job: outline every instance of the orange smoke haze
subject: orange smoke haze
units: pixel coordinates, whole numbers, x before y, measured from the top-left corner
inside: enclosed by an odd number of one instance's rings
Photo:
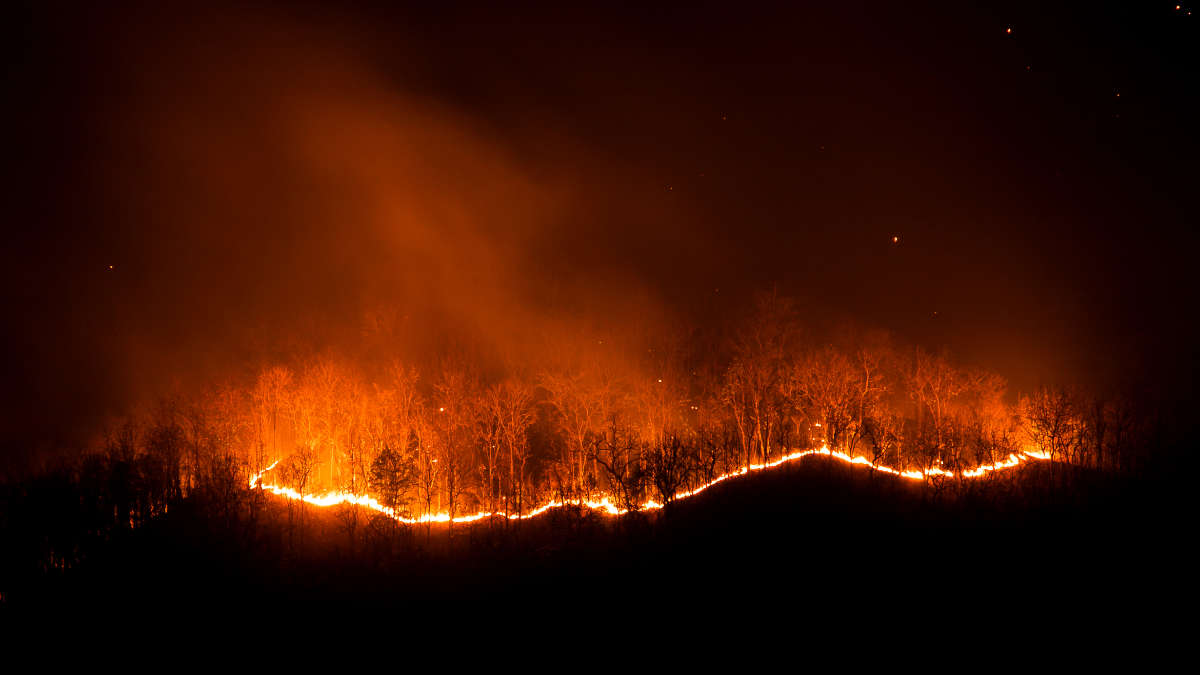
[[[982,50],[975,38],[898,15],[864,22],[857,10],[803,9],[725,16],[723,8],[698,10],[693,25],[676,16],[596,17],[567,8],[526,18],[479,7],[466,13],[358,7],[339,11],[300,4],[272,9],[172,7],[30,11],[26,63],[27,120],[13,124],[25,161],[18,190],[31,187],[4,285],[14,295],[6,377],[14,391],[2,417],[6,457],[37,450],[32,445],[68,447],[109,419],[172,390],[186,395],[221,379],[250,380],[260,368],[333,352],[370,373],[397,359],[424,367],[451,353],[469,358],[489,378],[600,350],[613,368],[634,370],[645,351],[695,327],[703,344],[719,345],[754,291],[775,288],[796,299],[806,331],[849,318],[1002,373],[1019,389],[1135,361],[1103,340],[1151,333],[1128,319],[1148,293],[1116,290],[1127,276],[1146,289],[1168,284],[1148,233],[1132,244],[1078,235],[1088,211],[1029,177],[1047,170],[993,129],[983,108],[1015,99],[1000,87],[987,102],[959,87],[967,78],[925,66],[1002,69],[1002,56],[944,59],[936,51]],[[1096,166],[1055,126],[1047,155]]]
[[[288,361],[332,349],[371,365],[397,357],[421,363],[448,351],[466,352],[493,371],[547,356],[547,346],[601,340],[617,329],[629,339],[670,321],[667,310],[644,285],[615,267],[573,271],[560,242],[569,239],[572,247],[608,247],[619,232],[578,231],[563,206],[588,188],[547,170],[545,161],[524,156],[470,113],[420,94],[373,61],[383,49],[405,49],[405,39],[384,45],[362,25],[323,25],[315,19],[244,13],[181,29],[175,18],[139,17],[126,34],[103,38],[106,79],[92,86],[105,92],[93,112],[102,163],[89,167],[87,203],[111,229],[86,235],[96,260],[116,260],[115,269],[80,310],[90,314],[89,329],[110,412],[178,387],[189,389],[267,362]],[[552,152],[595,165],[601,160],[562,139]],[[620,174],[616,165],[592,171],[593,177]]]

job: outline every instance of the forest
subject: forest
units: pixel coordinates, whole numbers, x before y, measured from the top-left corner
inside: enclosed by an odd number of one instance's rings
[[[596,518],[578,507],[599,498],[628,514],[615,520],[630,523],[647,502],[673,511],[676,496],[749,466],[776,461],[790,452],[822,448],[930,479],[915,488],[923,500],[995,499],[999,502],[1076,493],[1099,476],[1134,478],[1152,473],[1170,452],[1169,420],[1127,392],[1106,396],[1080,388],[1048,387],[1015,397],[999,375],[956,363],[950,355],[903,346],[884,334],[840,329],[818,333],[804,325],[791,301],[774,293],[758,295],[752,310],[719,338],[695,333],[658,341],[630,341],[624,350],[600,338],[585,347],[544,351],[545,361],[486,371],[462,349],[435,354],[426,369],[394,359],[373,368],[326,351],[293,363],[273,363],[192,396],[162,396],[145,411],[116,420],[87,451],[48,464],[37,475],[4,482],[0,508],[6,583],[48,583],[88,564],[95,553],[180,509],[254,538],[273,528],[281,551],[300,558],[333,530],[337,546],[363,555],[384,545],[388,559],[473,546],[482,532],[516,546],[523,516],[553,501],[552,518]],[[301,500],[326,495],[371,497],[399,520],[343,503],[334,520]],[[970,469],[1030,453],[1047,460],[1043,466],[1006,469],[969,479]],[[463,526],[453,520],[482,512],[499,515]],[[285,500],[262,489],[265,483],[298,499]]]

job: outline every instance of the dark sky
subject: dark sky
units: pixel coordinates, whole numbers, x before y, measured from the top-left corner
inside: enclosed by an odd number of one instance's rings
[[[801,8],[731,2],[590,9],[571,3],[501,11],[484,4],[430,3],[415,11],[384,2],[160,9],[155,3],[88,8],[39,2],[6,11],[3,39],[7,173],[3,434],[7,448],[78,429],[179,377],[203,380],[239,363],[285,352],[287,342],[342,344],[362,336],[364,312],[401,306],[400,332],[416,342],[435,325],[473,331],[512,346],[565,315],[635,321],[714,321],[736,310],[754,290],[773,287],[796,297],[813,320],[850,319],[1000,371],[1019,389],[1050,381],[1119,379],[1185,358],[1194,367],[1197,138],[1196,18],[1166,2],[960,3],[832,2]]]

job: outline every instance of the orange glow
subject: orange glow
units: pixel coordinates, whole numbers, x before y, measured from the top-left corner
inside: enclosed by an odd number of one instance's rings
[[[604,495],[598,500],[549,501],[523,514],[496,512],[483,512],[451,518],[446,512],[424,514],[415,518],[403,517],[371,496],[341,491],[302,495],[292,488],[262,482],[262,478],[278,464],[278,460],[250,479],[250,488],[258,488],[276,495],[321,507],[351,504],[367,508],[407,524],[440,523],[469,523],[493,517],[515,520],[525,520],[537,517],[552,509],[569,505],[584,507],[611,516],[623,515],[629,511],[613,504],[610,496]],[[928,480],[935,476],[954,477],[955,473],[934,466],[925,471],[912,470],[903,471],[882,465],[875,465],[864,456],[854,456],[823,446],[819,449],[794,452],[771,462],[754,464],[720,476],[692,490],[681,490],[673,496],[676,501],[694,496],[721,482],[753,472],[771,469],[811,456],[826,456],[848,464],[864,466],[877,471],[916,481]],[[964,478],[978,478],[993,472],[1015,467],[1025,462],[1049,460],[1048,454],[1034,449],[1025,449],[1018,453],[1013,453],[1003,460],[961,471],[960,476]],[[660,510],[664,505],[651,498],[639,506],[640,511]]]

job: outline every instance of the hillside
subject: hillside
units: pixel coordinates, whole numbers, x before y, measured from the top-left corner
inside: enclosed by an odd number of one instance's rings
[[[1031,466],[962,488],[925,486],[818,457],[733,480],[658,512],[617,518],[565,508],[509,528],[497,521],[456,526],[449,536],[445,524],[392,529],[357,507],[311,508],[269,497],[260,506],[256,521],[223,518],[187,501],[146,527],[119,538],[87,566],[10,592],[10,604],[113,606],[177,611],[262,606],[308,612],[332,610],[387,614],[393,621],[423,623],[433,614],[453,623],[503,607],[504,616],[531,618],[543,612],[576,611],[581,607],[630,616],[667,615],[691,606],[762,605],[793,598],[792,613],[818,607],[839,612],[864,605],[906,612],[930,607],[991,608],[1004,614],[1037,597],[1076,607],[1114,599],[1094,592],[1099,587],[1118,587],[1149,570],[1138,560],[1178,561],[1172,523],[1154,515],[1169,512],[1171,494],[1148,484],[1118,483],[1102,474],[1075,471],[1070,493],[1048,487],[1047,466]]]

